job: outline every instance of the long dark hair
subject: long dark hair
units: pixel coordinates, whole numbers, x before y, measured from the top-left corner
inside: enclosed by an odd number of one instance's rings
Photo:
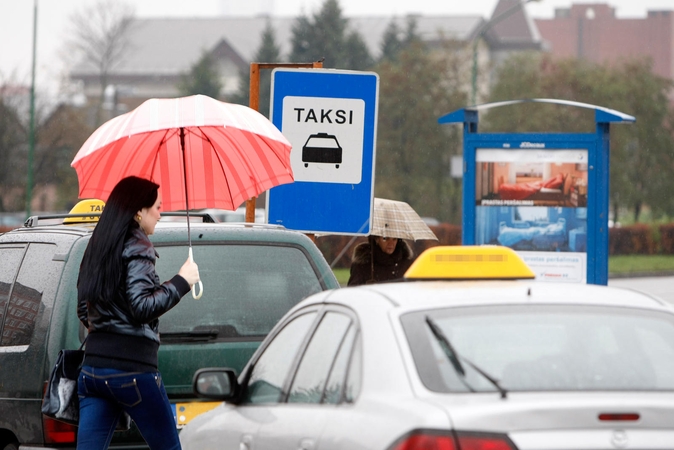
[[[142,209],[152,207],[157,199],[159,186],[152,181],[133,176],[120,180],[110,194],[100,219],[93,232],[84,254],[79,273],[78,285],[79,295],[88,301],[94,303],[100,301],[106,303],[112,300],[118,288],[122,282],[123,270],[122,254],[125,240],[130,230],[140,227],[134,216]]]

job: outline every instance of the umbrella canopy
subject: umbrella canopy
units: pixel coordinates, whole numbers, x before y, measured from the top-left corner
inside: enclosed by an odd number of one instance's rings
[[[412,240],[437,240],[437,237],[409,204],[404,202],[378,198],[374,198],[374,206],[373,221],[370,233],[372,235]]]
[[[291,144],[269,120],[256,111],[245,106],[221,102],[202,95],[181,98],[148,100],[132,111],[107,121],[90,136],[76,155],[72,163],[78,175],[80,198],[97,198],[105,201],[118,181],[127,176],[137,176],[151,180],[160,185],[163,202],[162,209],[168,211],[210,208],[234,210],[245,201],[275,186],[293,181],[290,157]]]

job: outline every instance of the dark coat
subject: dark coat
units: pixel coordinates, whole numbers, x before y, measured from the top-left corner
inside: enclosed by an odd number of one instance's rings
[[[126,269],[124,285],[119,287],[118,296],[109,304],[90,304],[83,298],[78,298],[78,315],[83,324],[88,325],[89,332],[101,331],[143,337],[159,342],[158,318],[177,304],[185,293],[189,291],[189,286],[180,275],[162,284],[154,269],[157,255],[153,246],[147,235],[139,228],[134,228],[125,242],[122,256]]]
[[[159,342],[158,318],[177,304],[191,288],[186,280],[179,275],[162,284],[155,271],[156,252],[147,235],[139,228],[134,228],[124,243],[122,258],[125,268],[125,279],[113,301],[92,303],[78,294],[78,317],[89,330],[86,344],[84,365],[88,365],[126,370],[155,371],[157,366]]]
[[[400,238],[393,253],[389,255],[383,252],[371,236],[367,242],[359,244],[354,250],[348,286],[352,286],[399,279],[403,276],[414,260],[414,255],[410,246]]]

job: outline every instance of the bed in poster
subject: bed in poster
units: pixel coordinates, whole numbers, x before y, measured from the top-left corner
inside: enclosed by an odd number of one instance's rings
[[[476,204],[482,206],[523,205],[529,206],[585,207],[587,203],[587,150],[516,150],[478,149],[476,153]]]
[[[586,282],[587,208],[576,208],[525,206],[477,206],[476,211],[476,245],[501,245],[515,249],[535,273],[538,280],[549,281]]]

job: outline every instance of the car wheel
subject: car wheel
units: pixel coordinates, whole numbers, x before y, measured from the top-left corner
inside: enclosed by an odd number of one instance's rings
[[[304,164],[305,168],[307,168],[309,164],[307,163]]]
[[[336,168],[339,168],[339,164],[336,164]]]
[[[19,448],[19,446],[17,442],[12,442],[3,447],[2,450],[18,450]]]

